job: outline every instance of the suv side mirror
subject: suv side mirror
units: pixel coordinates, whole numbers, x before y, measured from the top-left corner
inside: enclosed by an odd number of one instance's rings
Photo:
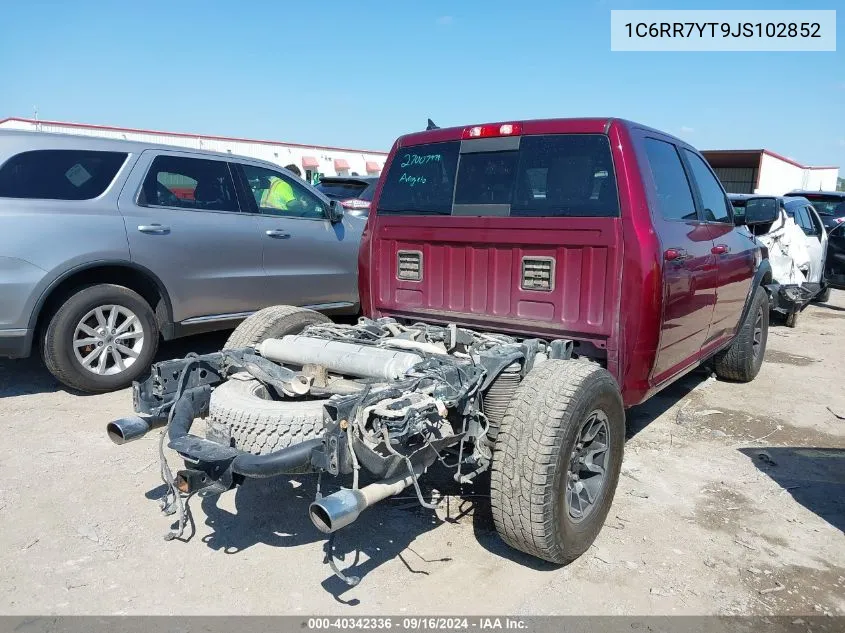
[[[772,223],[776,221],[779,215],[780,208],[777,200],[773,198],[753,198],[746,201],[744,223],[748,225]]]
[[[331,200],[329,205],[328,216],[329,219],[333,224],[342,221],[344,214],[344,208],[338,200]]]

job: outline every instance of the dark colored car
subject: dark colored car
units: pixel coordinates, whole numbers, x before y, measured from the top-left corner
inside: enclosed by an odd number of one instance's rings
[[[770,304],[764,287],[773,278],[767,254],[748,231],[735,226],[730,202],[716,175],[698,151],[678,138],[628,121],[601,117],[497,123],[411,133],[396,140],[376,189],[359,255],[359,289],[364,317],[357,325],[333,324],[317,313],[281,306],[254,314],[237,329],[221,354],[158,363],[151,379],[134,387],[136,412],[170,417],[168,447],[185,457],[188,468],[169,479],[170,498],[184,528],[187,514],[175,504],[180,494],[222,492],[249,478],[311,469],[329,475],[352,475],[352,488],[317,497],[309,511],[316,528],[329,534],[350,524],[367,508],[409,486],[429,509],[417,481],[435,462],[454,470],[454,479],[463,484],[488,471],[493,522],[502,538],[517,550],[563,565],[586,551],[601,529],[616,490],[625,444],[626,408],[640,403],[702,363],[712,364],[718,376],[743,383],[756,377],[765,355]],[[123,442],[149,428],[143,419],[113,422],[112,437]],[[193,418],[208,413],[207,439],[189,434]],[[359,469],[377,482],[358,487]],[[233,372],[250,373],[252,380],[226,380]],[[336,573],[352,585],[358,580],[344,576],[330,557]]]
[[[802,197],[809,200],[822,219],[826,229],[829,231],[833,228],[845,222],[845,192],[833,191],[835,192],[815,191],[796,191],[784,194],[784,197]]]
[[[828,247],[825,272],[828,283],[831,287],[841,288],[845,288],[845,223],[840,223],[839,225],[831,229],[828,234]]]
[[[368,215],[375,188],[379,177],[352,176],[348,177],[323,177],[315,187],[330,199],[337,199],[350,214],[364,216]]]

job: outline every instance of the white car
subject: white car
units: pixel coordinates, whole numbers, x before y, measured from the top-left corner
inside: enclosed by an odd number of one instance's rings
[[[756,195],[730,194],[730,198],[735,212],[736,223],[746,225],[759,241],[768,248],[774,283],[769,287],[773,309],[786,315],[787,325],[794,326],[799,311],[811,300],[827,300],[830,291],[826,285],[824,275],[828,236],[821,218],[808,200],[801,197],[787,197]]]

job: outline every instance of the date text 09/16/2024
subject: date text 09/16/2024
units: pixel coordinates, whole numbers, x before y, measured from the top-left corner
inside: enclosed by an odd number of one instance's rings
[[[406,631],[418,630],[437,631],[507,630],[523,630],[527,628],[527,622],[521,619],[509,617],[476,617],[470,618],[462,616],[460,617],[404,617],[400,618],[386,617],[359,617],[309,618],[306,624],[306,628],[313,631],[330,630],[387,630],[396,629]]]

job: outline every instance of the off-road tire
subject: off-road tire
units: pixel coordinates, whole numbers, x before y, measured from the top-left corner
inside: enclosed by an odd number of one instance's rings
[[[255,347],[265,340],[299,333],[307,326],[320,323],[330,323],[331,319],[321,313],[305,308],[283,305],[268,307],[257,311],[242,322],[232,333],[225,344],[223,349],[237,349]]]
[[[231,445],[240,450],[258,455],[271,453],[309,439],[320,437],[323,432],[323,404],[328,400],[272,400],[267,397],[267,389],[256,379],[241,380],[232,377],[212,391],[207,422],[209,437],[231,436]]]
[[[826,286],[813,298],[813,302],[818,303],[825,303],[829,302],[832,290],[830,286]]]
[[[498,533],[507,544],[523,552],[557,564],[568,564],[587,550],[601,529],[612,502],[621,469],[625,436],[625,415],[620,391],[613,377],[603,368],[594,364],[568,360],[549,360],[532,370],[519,386],[504,416],[494,447],[491,478],[491,501],[493,518]],[[570,457],[584,421],[597,409],[607,415],[608,425],[608,450],[605,456],[605,482],[593,505],[592,511],[579,522],[573,521],[564,500]]]
[[[719,352],[714,356],[713,363],[714,370],[719,378],[740,382],[749,382],[755,378],[759,372],[765,355],[767,340],[769,320],[769,306],[768,298],[764,289],[759,286],[755,291],[751,306],[734,340],[728,348]],[[756,352],[754,345],[754,336],[755,324],[759,317],[762,328],[762,338]],[[786,323],[789,325],[789,316]]]
[[[129,288],[112,284],[98,284],[81,288],[67,298],[50,318],[42,333],[41,350],[43,361],[47,369],[59,382],[75,390],[92,393],[101,393],[120,389],[131,385],[132,381],[147,373],[157,351],[159,339],[159,330],[153,310],[141,296]],[[98,375],[84,368],[74,354],[73,339],[77,324],[90,311],[103,305],[119,305],[131,310],[138,318],[142,325],[144,333],[144,342],[138,357],[133,364],[124,371],[113,375]]]

